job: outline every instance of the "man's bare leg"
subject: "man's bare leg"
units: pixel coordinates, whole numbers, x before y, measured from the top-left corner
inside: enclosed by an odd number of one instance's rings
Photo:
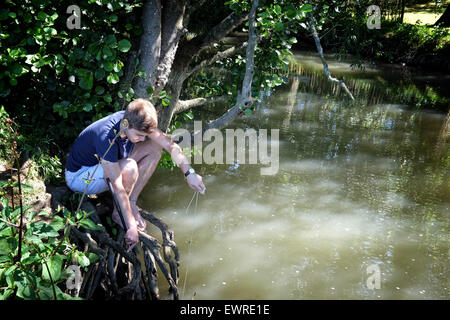
[[[146,224],[145,219],[142,218],[136,205],[136,202],[141,192],[147,183],[154,172],[156,168],[161,157],[162,148],[154,142],[150,141],[142,142],[136,144],[130,157],[134,159],[137,163],[138,167],[138,178],[131,192],[130,197],[130,205],[134,216],[138,224],[138,228],[143,227],[145,230]]]
[[[119,164],[121,168],[122,174],[122,181],[124,188],[129,196],[132,190],[133,190],[134,186],[138,179],[138,166],[135,160],[130,158],[127,158],[119,160]],[[112,215],[112,220],[122,227],[122,223],[116,207],[114,202],[114,209]],[[139,225],[138,221],[135,222],[138,224],[138,229],[142,230]],[[145,226],[141,226],[143,231],[145,228]]]

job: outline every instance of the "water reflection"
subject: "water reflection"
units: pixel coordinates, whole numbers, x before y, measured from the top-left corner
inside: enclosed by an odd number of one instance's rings
[[[246,164],[197,166],[208,187],[207,194],[200,197],[197,211],[185,212],[192,195],[179,172],[158,170],[146,188],[138,204],[162,217],[174,228],[182,256],[181,268],[182,284],[188,267],[184,299],[410,299],[449,298],[450,202],[450,181],[449,116],[445,113],[418,111],[410,105],[409,85],[401,85],[391,80],[397,71],[387,73],[378,69],[350,72],[345,65],[341,70],[354,78],[350,89],[357,83],[361,91],[351,91],[359,98],[351,106],[347,100],[334,99],[323,86],[318,72],[294,77],[285,88],[264,96],[256,112],[250,117],[237,120],[232,127],[253,128],[280,128],[280,167],[277,176],[261,176],[259,166]],[[389,94],[379,96],[372,84],[383,79],[385,86],[397,86],[405,94],[389,99]],[[381,289],[367,289],[367,267],[376,264],[380,270]],[[331,62],[331,72],[339,71],[340,63]],[[360,94],[364,90],[374,93],[368,96]],[[190,236],[193,240],[189,249]]]

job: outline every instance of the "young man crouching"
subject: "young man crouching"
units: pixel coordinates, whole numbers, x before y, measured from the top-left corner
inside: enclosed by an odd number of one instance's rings
[[[127,229],[125,240],[131,250],[138,241],[138,230],[145,230],[146,222],[141,216],[136,205],[136,200],[156,168],[161,156],[162,149],[168,151],[175,164],[179,166],[186,178],[188,185],[193,189],[200,192],[205,189],[201,176],[195,173],[179,146],[175,143],[165,134],[157,128],[158,123],[156,110],[150,102],[144,99],[136,99],[129,104],[125,111],[120,111],[105,117],[93,123],[83,130],[74,143],[67,160],[65,174],[67,186],[73,191],[84,192],[87,186],[86,194],[97,194],[108,190],[106,178],[110,179],[125,221]],[[122,227],[122,223],[115,207],[111,218]],[[102,158],[101,165],[97,166],[98,158]]]

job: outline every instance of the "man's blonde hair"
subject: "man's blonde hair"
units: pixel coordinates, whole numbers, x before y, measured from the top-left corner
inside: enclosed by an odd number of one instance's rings
[[[155,108],[152,103],[147,100],[142,98],[139,98],[131,102],[130,102],[126,109],[125,114],[123,118],[128,120],[129,127],[136,130],[148,133],[153,129],[157,128],[158,124],[157,113]]]

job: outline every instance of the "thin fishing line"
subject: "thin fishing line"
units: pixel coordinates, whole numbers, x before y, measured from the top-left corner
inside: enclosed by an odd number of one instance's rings
[[[194,209],[194,213],[195,217],[197,214],[198,200],[198,196],[199,192],[197,191],[195,191],[193,196],[186,209],[186,210],[185,214],[188,215],[190,207],[194,199],[195,197],[196,199]],[[184,299],[184,297],[186,285],[188,273],[188,265],[186,262],[186,270],[184,279],[183,290],[182,299]],[[186,255],[190,256],[191,247],[193,238],[194,230],[191,233],[188,248],[188,254]]]

